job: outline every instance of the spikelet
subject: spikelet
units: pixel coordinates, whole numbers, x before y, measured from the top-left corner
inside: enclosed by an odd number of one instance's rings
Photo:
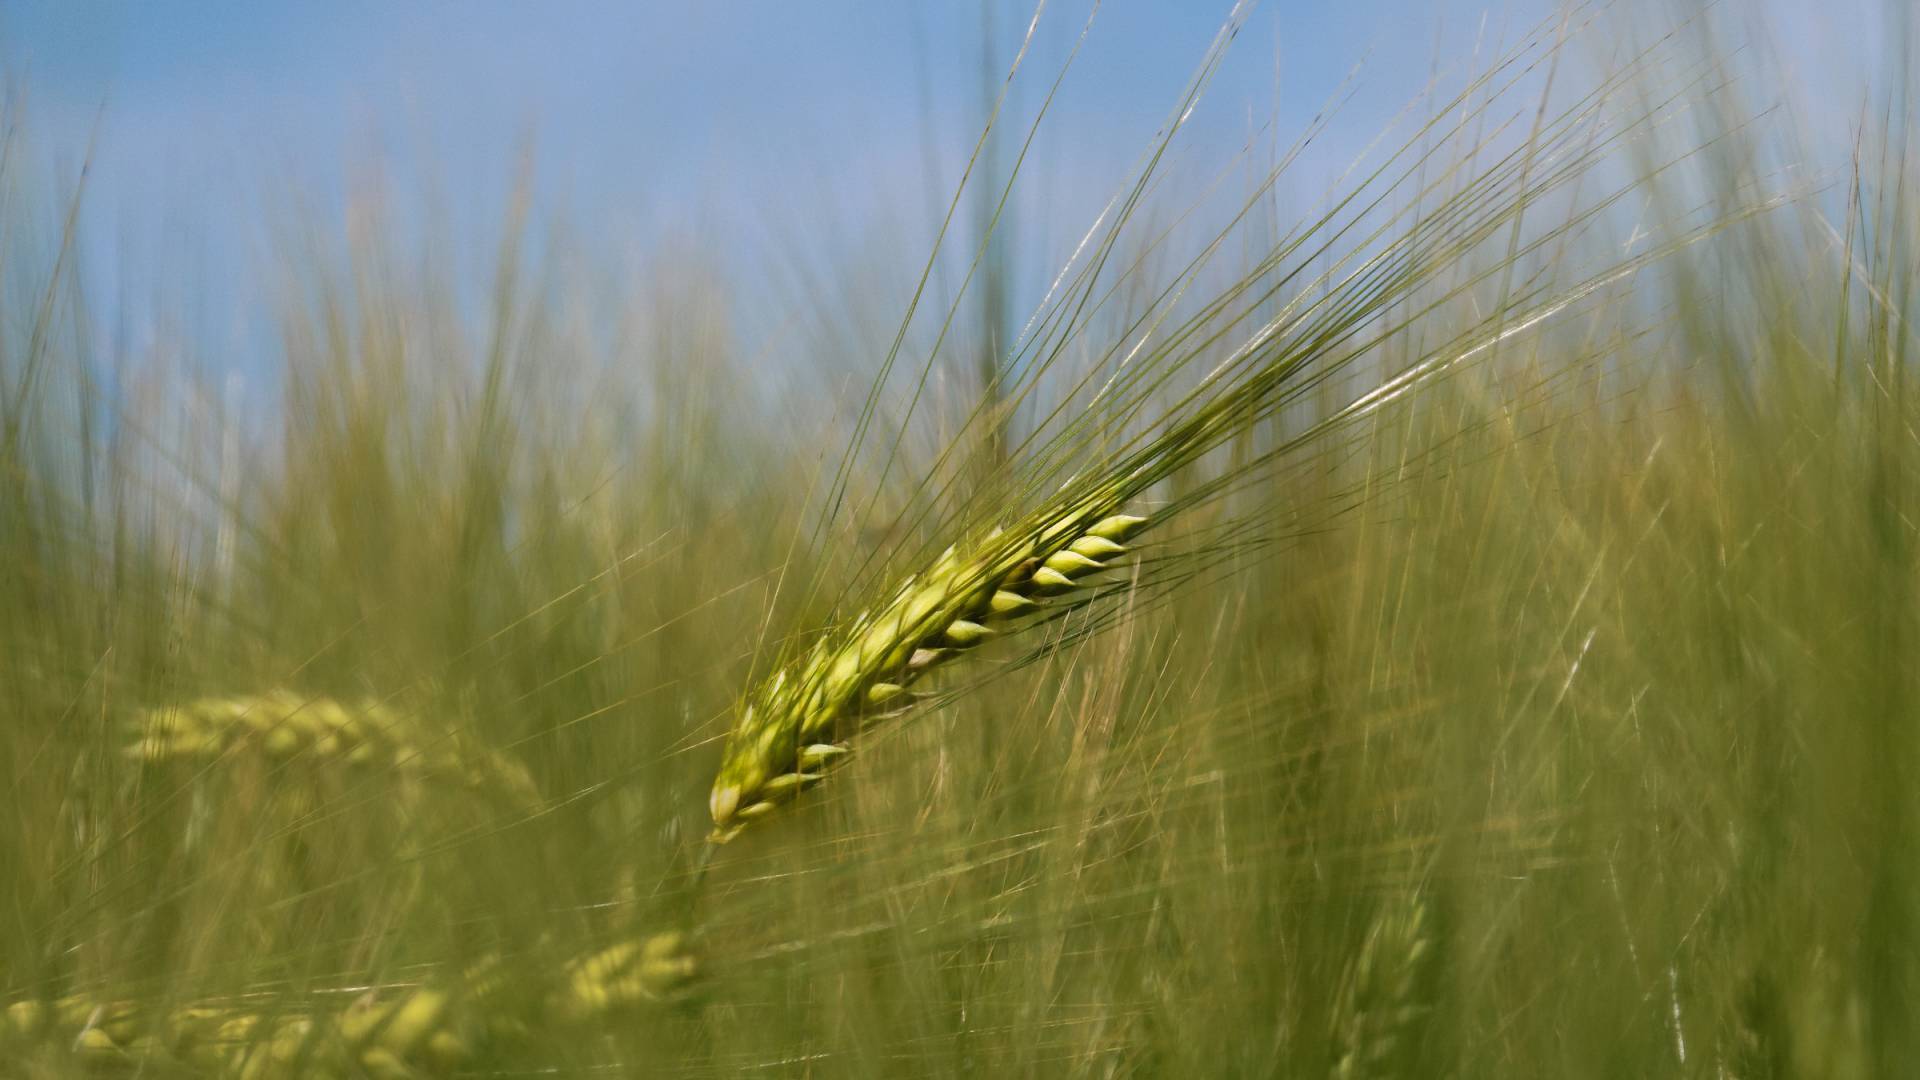
[[[273,1077],[284,1075],[345,1076],[346,1060],[335,1047],[326,1047],[322,1029],[304,1014],[282,1012],[271,1017],[242,1009],[212,1006],[181,1007],[170,1011],[143,1008],[131,1002],[101,1002],[80,994],[52,1000],[28,1000],[11,1003],[0,1016],[0,1055],[15,1059],[35,1048],[63,1053],[73,1062],[96,1069],[107,1066],[135,1070],[184,1070],[196,1076]]]
[[[815,782],[848,752],[847,740],[875,721],[897,713],[913,702],[912,686],[918,679],[1039,610],[1049,599],[1073,592],[1128,551],[1123,542],[1148,524],[1147,519],[1118,512],[1126,493],[1117,487],[1081,496],[1038,516],[1038,524],[1018,531],[992,533],[963,555],[951,547],[928,570],[905,581],[879,609],[825,635],[799,661],[786,665],[748,697],[726,746],[710,799],[714,843],[723,842]]]
[[[101,1004],[79,995],[50,1002],[26,1001],[13,1004],[0,1019],[0,1052],[16,1054],[31,1046],[63,1049],[76,1062],[95,1067],[110,1065],[138,1070],[182,1070],[191,1074],[257,1080],[303,1077],[405,1077],[442,1076],[473,1061],[472,1048],[452,1022],[444,992],[422,988],[383,1004],[364,999],[334,1014],[278,1009],[270,1013],[230,1007],[192,1006],[167,1011],[142,1009],[128,1002]]]
[[[574,1024],[589,1022],[638,1005],[673,1000],[683,995],[700,973],[685,934],[671,931],[621,942],[586,955],[569,964],[563,983],[550,998],[546,1009],[553,1020]]]
[[[1418,1022],[1427,1010],[1419,1001],[1419,986],[1431,952],[1424,902],[1417,894],[1386,906],[1377,914],[1360,949],[1344,976],[1334,1011],[1330,1076],[1338,1080],[1393,1077],[1414,1046]]]
[[[317,768],[349,767],[390,769],[403,776],[463,788],[527,811],[539,804],[538,792],[521,763],[486,749],[465,745],[450,734],[432,731],[417,718],[374,701],[351,707],[327,697],[311,697],[283,689],[258,695],[208,698],[143,711],[132,725],[131,740],[122,753],[145,762],[209,761],[229,753],[256,752],[278,762],[302,762]]]
[[[270,1013],[234,1008],[195,1006],[166,1011],[141,1009],[128,1002],[100,1004],[79,995],[48,1003],[33,1001],[14,1003],[0,1020],[0,1053],[18,1053],[30,1046],[59,1047],[82,1064],[190,1070],[191,1074],[265,1080],[296,1077],[403,1076],[440,1076],[473,1061],[473,1050],[448,1015],[446,994],[421,988],[384,1004],[363,1000],[334,1015],[281,1010]]]
[[[681,999],[701,970],[686,934],[671,931],[634,938],[581,956],[544,981],[538,972],[510,971],[497,957],[481,961],[446,983],[408,987],[384,996],[369,991],[342,1009],[312,1012],[275,1006],[271,1012],[224,1005],[196,1005],[163,1010],[75,995],[52,1000],[23,999],[0,1010],[0,1061],[20,1058],[32,1047],[51,1049],[80,1064],[138,1069],[159,1067],[244,1080],[293,1080],[298,1077],[439,1077],[482,1064],[488,1049],[508,1034],[600,1023],[635,1006]],[[531,977],[555,988],[547,995],[509,995],[498,992]]]

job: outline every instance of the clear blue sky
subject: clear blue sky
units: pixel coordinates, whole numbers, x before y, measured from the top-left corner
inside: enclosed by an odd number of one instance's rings
[[[981,8],[964,0],[680,3],[316,2],[0,0],[0,58],[27,93],[38,147],[72,163],[97,125],[85,231],[89,271],[137,298],[190,290],[201,336],[243,364],[270,339],[259,280],[269,241],[264,226],[297,195],[324,210],[338,207],[373,167],[405,188],[430,181],[453,225],[483,236],[498,219],[518,148],[532,135],[538,198],[616,248],[691,229],[712,238],[731,258],[755,258],[755,243],[803,231],[820,205],[837,203],[844,224],[874,199],[945,199],[980,119]],[[1540,18],[1544,0],[1275,0],[1261,7],[1201,118],[1200,137],[1230,150],[1253,117],[1279,110],[1282,131],[1297,129],[1357,62],[1366,61],[1351,125],[1335,129],[1327,153],[1358,147],[1427,76],[1436,52],[1463,64],[1483,23],[1492,37]],[[1059,102],[1037,182],[1055,193],[1101,191],[1151,136],[1227,12],[1226,0],[1107,0]],[[1793,60],[1815,84],[1834,80],[1870,0],[1770,0]],[[1055,1],[1049,5],[1023,92],[1028,107],[1078,32],[1087,4]],[[996,2],[991,9],[1004,60],[1032,14],[1028,4]]]

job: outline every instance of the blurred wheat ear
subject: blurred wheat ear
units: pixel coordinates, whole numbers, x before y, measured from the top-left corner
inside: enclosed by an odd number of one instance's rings
[[[1420,1075],[1412,1063],[1418,1060],[1420,1024],[1431,1013],[1431,1004],[1421,999],[1433,989],[1425,974],[1432,961],[1433,942],[1430,938],[1425,904],[1416,893],[1383,904],[1341,982],[1333,1013],[1333,1062],[1328,1075],[1336,1080],[1358,1080]]]
[[[352,769],[389,770],[398,777],[441,783],[497,802],[509,813],[533,813],[542,801],[523,762],[486,748],[466,745],[453,725],[438,734],[414,716],[374,701],[348,707],[332,699],[283,690],[253,697],[211,698],[146,710],[131,726],[131,738],[123,752],[132,759],[158,766],[180,764],[201,769],[237,753],[258,753],[284,767],[341,771]]]

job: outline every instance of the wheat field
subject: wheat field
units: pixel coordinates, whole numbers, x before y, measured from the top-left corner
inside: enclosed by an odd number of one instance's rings
[[[1920,1071],[1920,403],[1907,398],[1919,223],[1909,25],[1887,17],[1888,89],[1850,117],[1849,155],[1823,164],[1757,50],[1737,48],[1718,7],[1577,2],[1434,80],[1326,191],[1304,197],[1291,169],[1342,114],[1197,162],[1183,138],[1245,14],[1236,7],[1180,100],[1105,203],[1060,208],[1074,232],[1006,342],[976,331],[972,304],[1007,280],[983,242],[1019,170],[934,195],[949,221],[935,249],[883,252],[878,289],[852,264],[762,351],[741,347],[738,316],[752,292],[685,250],[620,286],[514,204],[490,259],[464,266],[381,203],[282,228],[272,400],[239,400],[187,364],[114,357],[75,261],[87,192],[36,157],[29,99],[12,101],[0,179],[0,893],[0,1077],[754,1076],[1900,1077]],[[969,163],[1017,151],[1044,124],[1043,93],[977,131]]]

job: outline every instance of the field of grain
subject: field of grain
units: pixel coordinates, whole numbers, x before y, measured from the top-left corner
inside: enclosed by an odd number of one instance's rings
[[[1710,11],[1672,5],[1627,48],[1615,4],[1577,3],[1431,87],[1329,191],[1300,196],[1287,147],[1344,122],[1254,141],[1239,158],[1179,163],[1185,100],[1105,204],[1062,208],[1078,235],[1006,342],[972,321],[1007,273],[964,222],[992,220],[999,187],[935,193],[935,206],[987,206],[941,237],[817,290],[768,355],[736,338],[748,290],[682,250],[617,288],[566,256],[565,234],[510,212],[492,259],[463,266],[376,207],[286,227],[273,401],[240,400],[180,364],[115,356],[74,263],[87,194],[36,157],[29,100],[14,102],[0,174],[0,1077],[786,1076],[1897,1077],[1920,1069],[1920,401],[1908,397],[1919,209],[1906,23],[1886,21],[1887,90],[1851,115],[1846,159],[1821,163],[1751,53],[1729,47]],[[1008,112],[971,152],[1010,161],[1037,120]],[[1200,106],[1226,31],[1192,82]]]

